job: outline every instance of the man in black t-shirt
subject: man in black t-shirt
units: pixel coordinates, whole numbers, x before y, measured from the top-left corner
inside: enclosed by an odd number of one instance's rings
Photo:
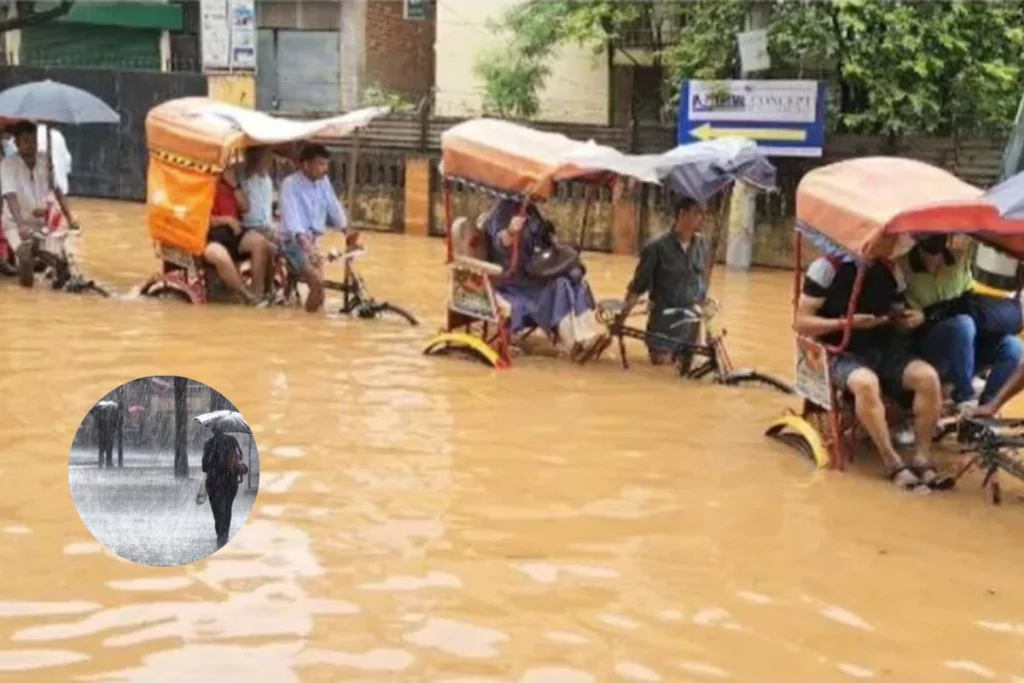
[[[856,306],[850,340],[844,352],[834,357],[830,370],[833,383],[853,394],[856,414],[888,467],[891,481],[903,489],[926,491],[930,488],[948,488],[951,480],[940,477],[928,456],[941,405],[940,383],[935,369],[911,354],[906,340],[899,332],[914,328],[924,322],[917,311],[903,309],[904,286],[887,264],[876,260],[867,267]],[[856,262],[819,258],[807,268],[798,304],[795,325],[797,332],[827,345],[839,345],[842,340],[848,306],[852,295],[858,268]],[[907,466],[892,445],[882,399],[882,392],[896,399],[912,397],[916,439],[916,452],[911,465]]]

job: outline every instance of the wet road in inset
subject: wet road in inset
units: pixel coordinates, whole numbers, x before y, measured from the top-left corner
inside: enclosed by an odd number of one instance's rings
[[[849,473],[814,472],[809,462],[762,437],[764,427],[795,400],[767,391],[690,383],[643,365],[639,346],[629,373],[612,356],[584,369],[549,358],[527,358],[502,374],[466,361],[422,357],[423,343],[442,320],[446,284],[441,241],[367,233],[370,254],[358,264],[375,295],[412,308],[425,325],[308,316],[305,312],[68,296],[0,283],[0,393],[6,397],[0,470],[0,672],[20,681],[386,681],[400,683],[545,683],[725,681],[816,683],[870,679],[913,682],[1024,681],[1024,503],[991,507],[973,480],[956,493],[919,498],[894,492],[871,463],[858,463]],[[248,522],[223,551],[186,568],[150,568],[120,560],[90,537],[67,492],[67,453],[82,416],[103,393],[128,380],[152,374],[189,376],[228,396],[252,425],[262,457],[260,491]],[[720,274],[713,281],[734,362],[789,378],[792,359],[789,273]],[[86,228],[80,256],[90,275],[124,293],[155,269],[142,206],[80,200],[78,211]],[[588,265],[598,297],[619,296],[632,270],[633,259],[590,255]]]

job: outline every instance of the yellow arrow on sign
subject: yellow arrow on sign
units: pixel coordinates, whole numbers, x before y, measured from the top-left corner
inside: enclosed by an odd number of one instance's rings
[[[769,128],[715,128],[708,122],[690,131],[691,135],[701,140],[707,140],[728,137],[741,137],[753,140],[785,142],[805,142],[808,134],[804,130]]]

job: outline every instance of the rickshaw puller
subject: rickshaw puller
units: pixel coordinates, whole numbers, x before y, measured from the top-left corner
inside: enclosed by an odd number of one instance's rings
[[[292,271],[310,288],[305,303],[306,312],[313,313],[319,311],[323,305],[325,295],[323,283],[323,258],[318,249],[318,241],[329,226],[344,233],[348,233],[348,218],[335,193],[328,176],[330,156],[326,148],[318,144],[311,144],[302,149],[299,159],[300,168],[285,178],[280,187],[280,230],[282,251]],[[355,234],[348,234],[347,243],[352,248],[358,238]]]
[[[57,282],[64,282],[68,277],[67,258],[62,244],[55,244],[56,239],[47,239],[44,244],[32,236],[33,231],[47,229],[47,217],[51,200],[55,201],[68,221],[70,229],[78,230],[62,191],[58,187],[54,187],[48,159],[38,153],[36,125],[29,122],[21,122],[8,128],[19,154],[6,156],[0,164],[0,187],[2,187],[4,204],[2,218],[4,236],[10,248],[15,252],[20,284],[29,289],[34,285],[35,249],[46,248],[58,257],[62,269],[57,274]]]
[[[941,408],[941,390],[937,373],[931,366],[910,354],[908,340],[896,334],[896,328],[907,332],[916,321],[903,310],[904,293],[901,284],[888,264],[877,260],[867,267],[856,304],[848,345],[844,352],[832,358],[831,379],[837,387],[853,395],[855,412],[888,467],[890,480],[902,489],[919,492],[951,488],[954,480],[940,475],[930,459],[930,448]],[[825,257],[813,261],[807,269],[797,307],[795,327],[799,334],[816,338],[823,344],[837,347],[842,341],[848,306],[853,293],[858,267],[854,261],[841,262]],[[882,398],[882,391],[905,405],[912,401],[916,439],[916,450],[912,463],[908,466],[892,445]]]
[[[679,324],[686,309],[704,303],[705,293],[704,281],[708,259],[707,248],[700,231],[706,219],[706,208],[701,204],[684,196],[675,199],[675,220],[673,229],[649,242],[643,249],[632,280],[627,288],[624,311],[619,316],[623,321],[644,293],[650,292],[651,310],[647,324],[647,331],[659,335],[647,342],[651,364],[661,365],[673,362],[674,348],[661,339],[674,339],[682,343],[697,341],[700,326],[692,324]],[[674,308],[680,312],[674,316],[665,312]]]

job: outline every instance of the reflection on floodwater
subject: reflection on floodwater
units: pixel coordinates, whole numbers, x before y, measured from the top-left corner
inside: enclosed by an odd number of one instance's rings
[[[1,285],[0,394],[6,396],[0,478],[0,675],[19,681],[351,681],[411,683],[603,683],[607,681],[968,681],[1024,681],[1023,505],[990,506],[972,481],[951,496],[904,497],[882,482],[873,463],[857,463],[850,474],[815,472],[796,455],[763,439],[762,428],[793,401],[771,392],[687,383],[638,363],[626,373],[612,359],[584,369],[550,359],[526,359],[506,373],[420,354],[425,335],[440,324],[445,285],[441,242],[370,234],[371,255],[361,266],[375,293],[414,309],[424,328],[307,315],[301,311],[187,306],[139,300],[101,301]],[[186,375],[229,395],[253,426],[264,462],[258,500],[246,525],[222,552],[187,568],[149,568],[118,559],[90,537],[67,494],[66,455],[79,420],[100,393],[126,380],[151,374]],[[719,274],[712,287],[722,301],[733,359],[787,377],[792,363],[788,274]],[[141,206],[78,201],[86,233],[80,255],[89,274],[124,292],[144,280],[152,265]],[[630,275],[632,260],[594,255],[587,260],[599,296],[616,296]]]

